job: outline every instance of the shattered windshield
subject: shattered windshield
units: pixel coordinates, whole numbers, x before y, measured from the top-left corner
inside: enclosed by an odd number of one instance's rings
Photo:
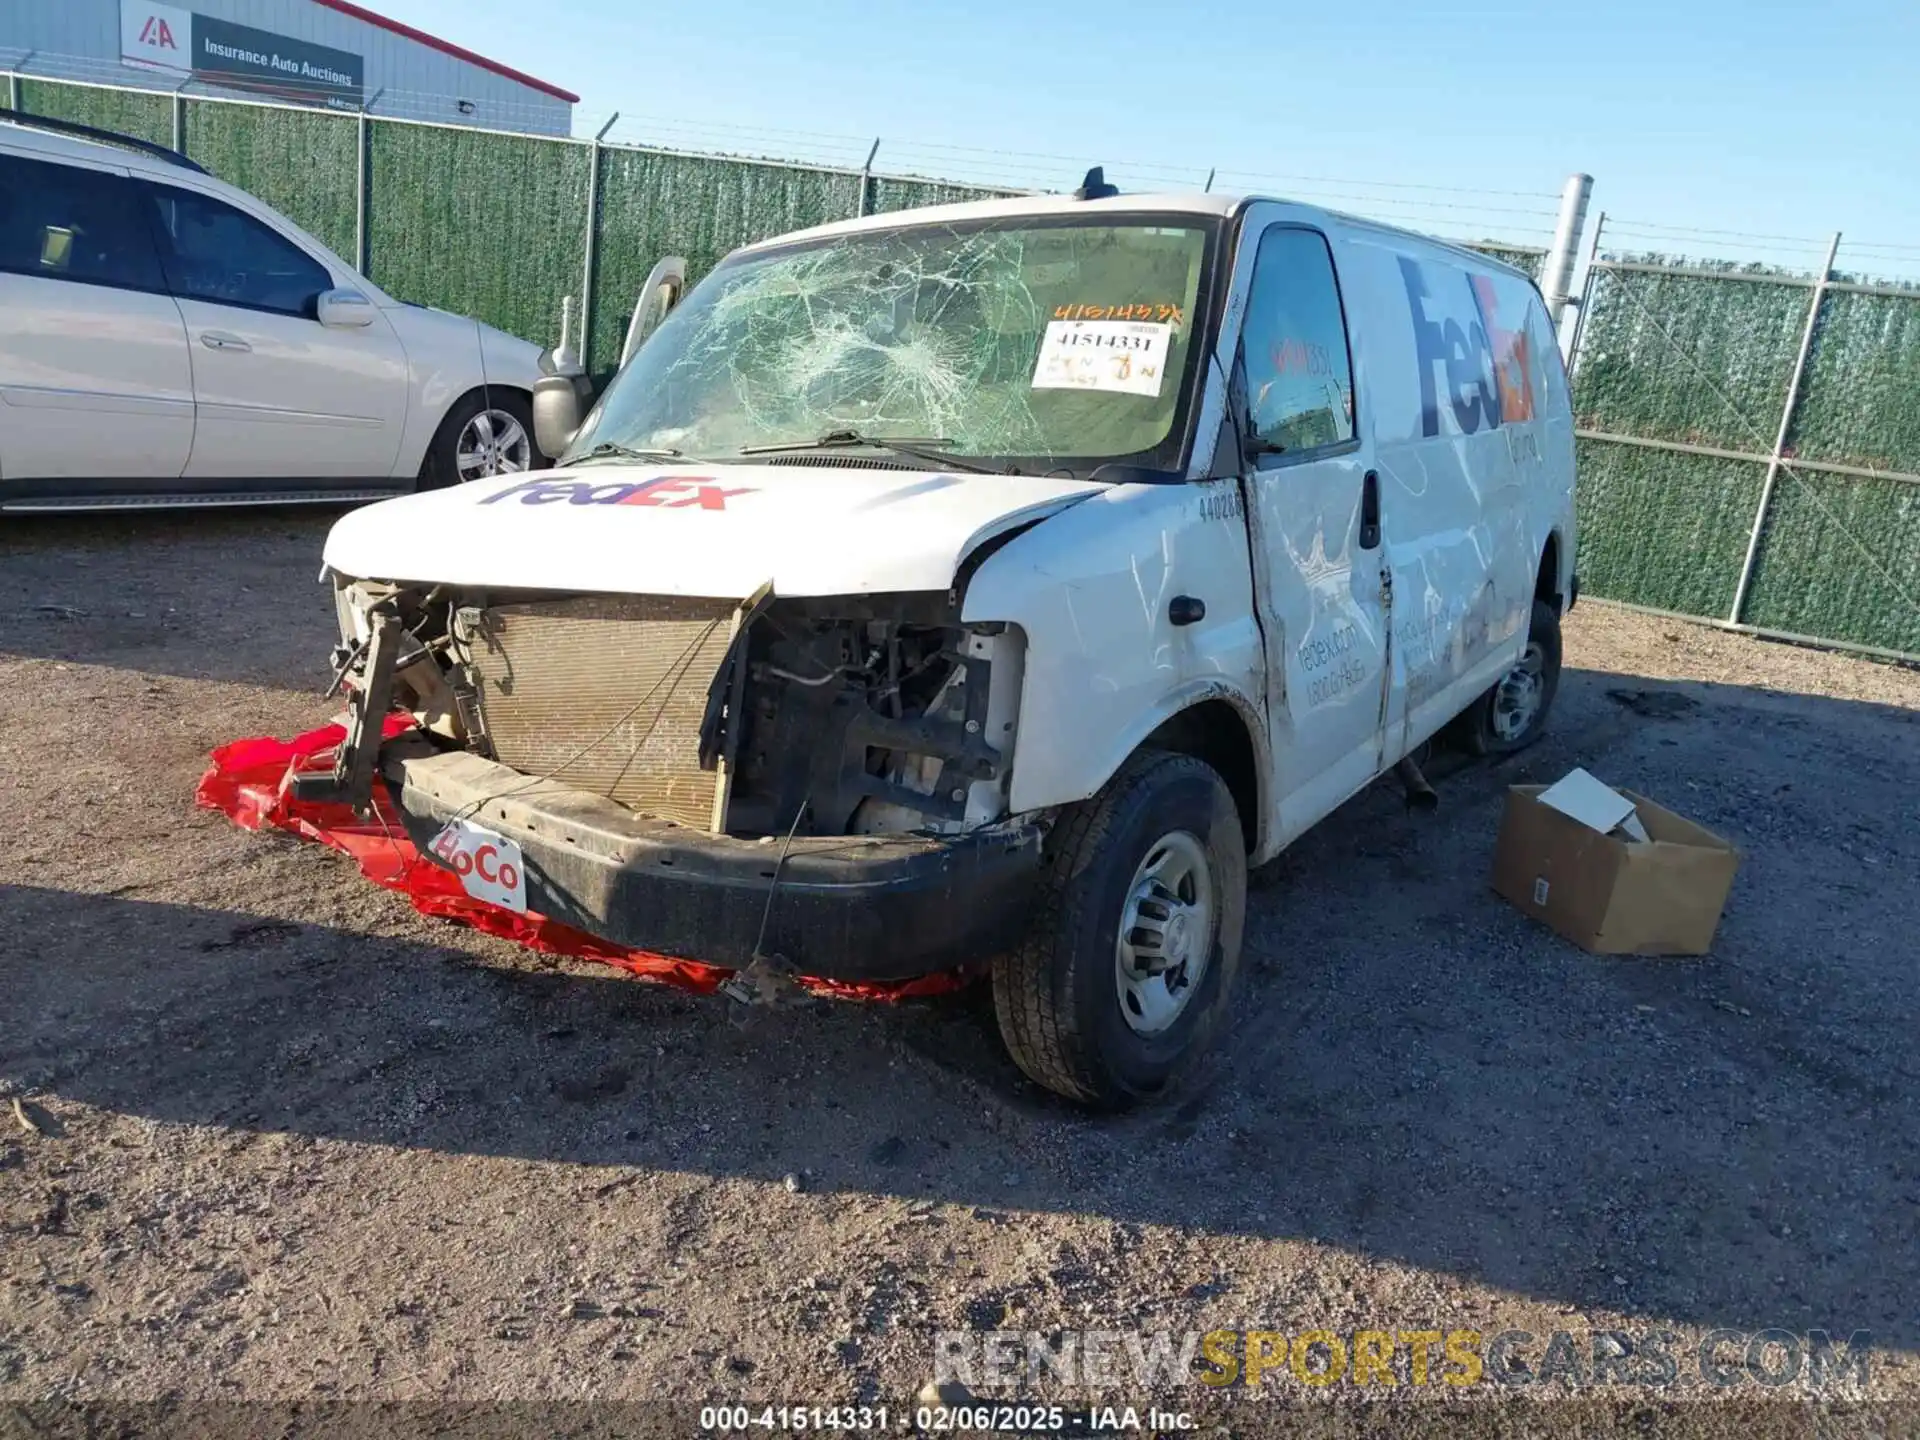
[[[1107,216],[1040,217],[864,232],[749,254],[725,263],[687,296],[616,379],[576,439],[574,457],[606,445],[716,460],[775,458],[765,452],[896,439],[923,453],[894,452],[911,461],[946,456],[974,460],[973,469],[1086,470],[1115,459],[1171,470],[1180,462],[1190,367],[1210,260],[1213,221],[1197,218]]]

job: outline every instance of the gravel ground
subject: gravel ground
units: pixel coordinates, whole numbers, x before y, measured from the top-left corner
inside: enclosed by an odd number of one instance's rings
[[[1089,1120],[1019,1079],[978,996],[892,1008],[833,1005],[745,1013],[427,921],[317,846],[241,832],[190,802],[208,749],[235,736],[302,731],[330,714],[318,691],[333,624],[315,575],[327,514],[21,522],[0,528],[0,1092],[23,1102],[0,1110],[0,1399],[585,1398],[904,1404],[930,1374],[935,1330],[1478,1329],[1553,1333],[1672,1331],[1684,1358],[1711,1329],[1872,1332],[1871,1395],[1920,1396],[1920,1119],[1914,1037],[1920,1005],[1920,674],[1585,603],[1568,619],[1565,676],[1551,737],[1500,765],[1434,764],[1441,809],[1412,814],[1389,785],[1356,798],[1288,853],[1281,885],[1252,898],[1237,1024],[1188,1099],[1116,1120]],[[1649,794],[1738,842],[1746,857],[1711,959],[1596,959],[1534,925],[1491,894],[1486,876],[1506,784],[1553,778],[1575,763]],[[1669,691],[1693,703],[1667,719],[1623,704],[1611,691]]]

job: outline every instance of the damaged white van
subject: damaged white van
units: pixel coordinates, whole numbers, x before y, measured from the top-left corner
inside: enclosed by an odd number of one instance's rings
[[[567,378],[540,381],[535,421],[557,469],[381,503],[343,517],[324,551],[341,610],[351,737],[318,790],[362,799],[383,782],[423,851],[463,871],[475,893],[554,917],[621,945],[738,968],[867,983],[989,968],[1006,1045],[1033,1079],[1080,1102],[1121,1106],[1165,1089],[1230,1011],[1250,871],[1446,725],[1481,753],[1524,746],[1545,722],[1560,669],[1559,615],[1575,599],[1574,439],[1566,380],[1542,299],[1526,275],[1470,251],[1311,207],[1261,198],[1121,196],[1091,184],[1081,196],[1014,199],[869,217],[742,248],[671,306],[585,417]],[[474,874],[473,846],[516,847],[510,884]],[[418,729],[382,743],[388,709],[412,710]]]

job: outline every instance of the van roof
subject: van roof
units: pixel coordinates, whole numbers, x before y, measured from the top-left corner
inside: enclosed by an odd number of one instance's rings
[[[1533,283],[1525,271],[1467,246],[1366,218],[1283,197],[1211,192],[1165,192],[1122,195],[1086,201],[1067,194],[1025,195],[893,211],[824,224],[740,247],[744,253],[801,239],[813,239],[893,227],[903,223],[927,223],[1098,212],[1141,213],[1227,218],[1254,202],[1284,204],[1318,218],[1368,230],[1414,244],[1450,252],[1471,263],[1505,271]]]

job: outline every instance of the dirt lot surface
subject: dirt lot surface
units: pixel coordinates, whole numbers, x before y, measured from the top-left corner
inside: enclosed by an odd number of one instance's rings
[[[0,528],[0,1397],[621,1397],[904,1405],[931,1373],[935,1330],[1510,1329],[1577,1337],[1576,1375],[1591,1381],[1590,1331],[1674,1332],[1683,1388],[1710,1330],[1872,1331],[1871,1394],[1920,1395],[1920,810],[1920,674],[1584,603],[1567,622],[1567,670],[1550,739],[1503,764],[1432,768],[1443,806],[1422,816],[1385,784],[1352,801],[1290,852],[1281,884],[1252,898],[1238,1018],[1207,1078],[1185,1100],[1119,1119],[1089,1120],[1019,1078],[978,1000],[742,1012],[428,921],[316,845],[243,833],[191,803],[209,748],[245,734],[296,734],[331,713],[318,694],[334,623],[314,575],[329,514],[20,522]],[[1737,841],[1746,857],[1711,959],[1596,959],[1508,908],[1486,885],[1504,788],[1578,765],[1649,794]]]

